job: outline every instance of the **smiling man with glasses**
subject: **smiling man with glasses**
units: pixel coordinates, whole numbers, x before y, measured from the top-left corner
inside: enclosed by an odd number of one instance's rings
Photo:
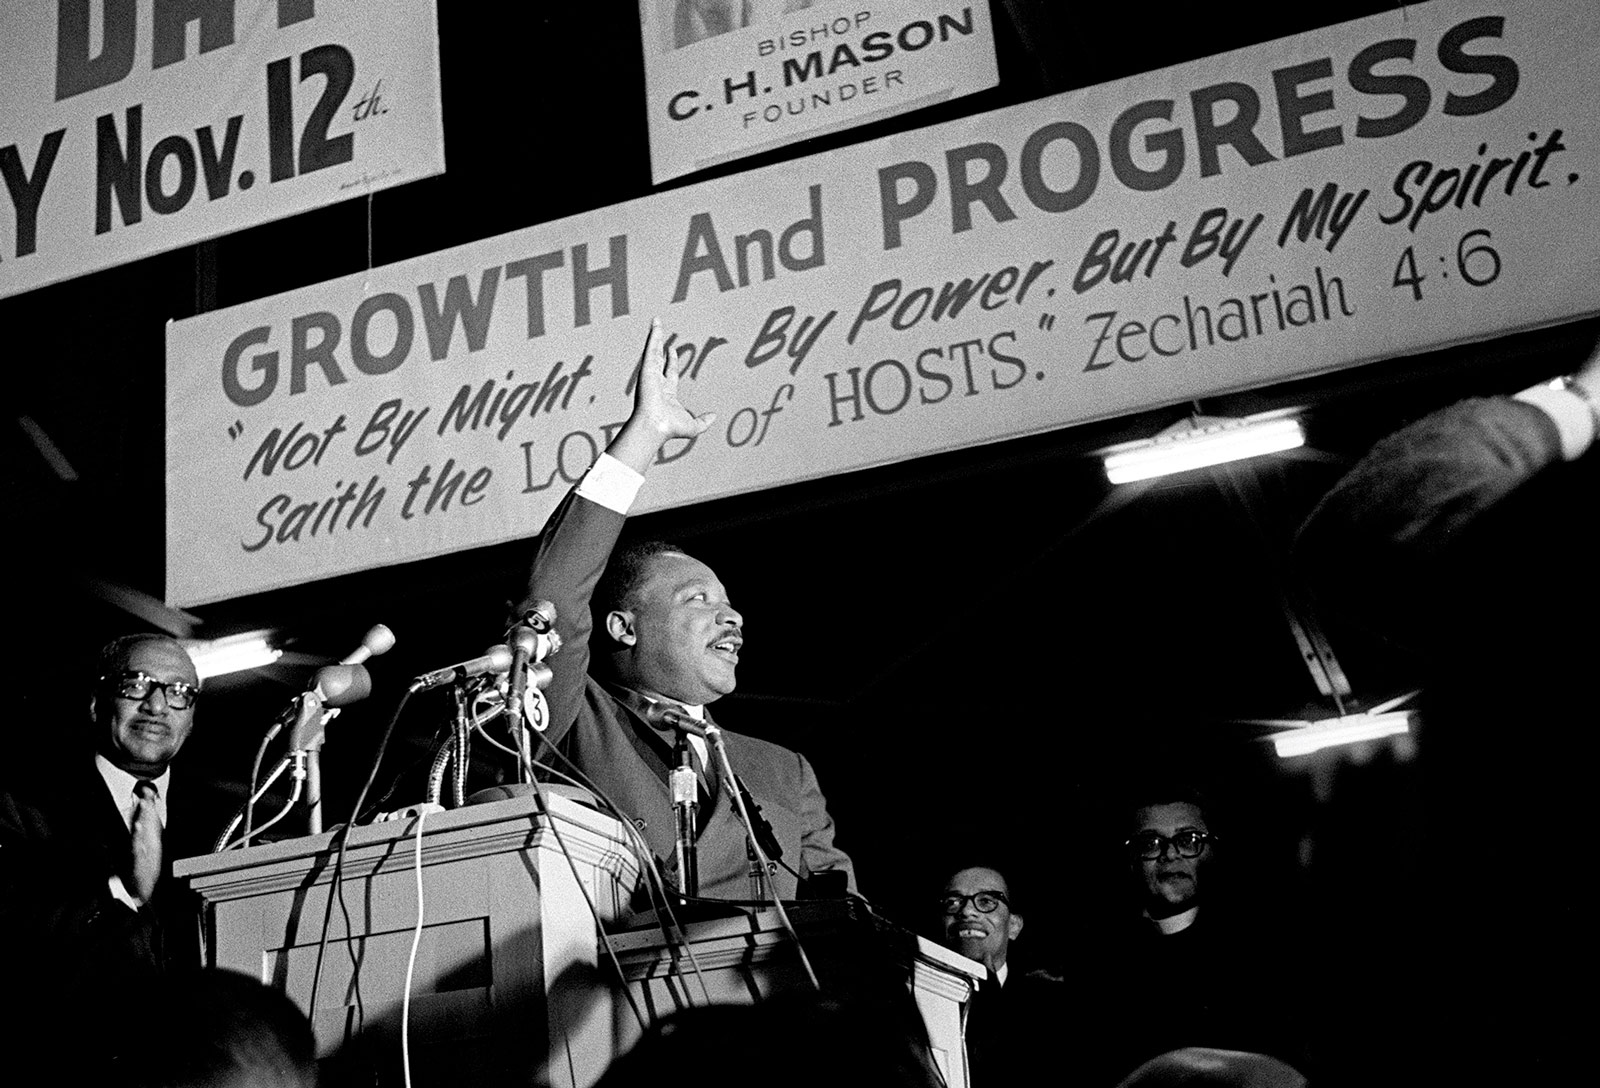
[[[41,1019],[27,1030],[45,1049],[86,1063],[77,1069],[87,1083],[97,1075],[96,1062],[135,1054],[142,1034],[132,1008],[139,992],[163,974],[199,964],[195,901],[170,875],[173,859],[205,851],[225,802],[208,784],[183,778],[175,791],[171,764],[192,734],[201,687],[193,662],[180,644],[165,635],[143,634],[115,639],[101,650],[88,703],[87,749],[67,753],[66,762],[12,761],[0,797],[0,924],[15,948],[13,976]],[[79,1029],[91,1014],[99,1025],[92,1039]],[[52,1039],[53,1031],[71,1031],[71,1039]],[[62,1019],[63,1009],[85,1010]]]
[[[943,942],[947,947],[983,964],[1003,982],[1007,971],[1006,959],[1010,942],[1019,935],[1023,927],[1023,917],[1011,910],[1009,888],[1003,875],[991,868],[973,867],[960,870],[947,880],[939,902],[942,920]]]
[[[985,965],[989,977],[971,998],[966,1011],[965,1034],[973,1088],[993,1088],[1055,1082],[1061,1073],[1049,1052],[1049,1044],[1061,1026],[1069,1021],[1065,987],[1060,979],[1043,971],[1018,972],[1009,961],[1010,946],[1023,930],[1023,916],[1014,909],[1013,889],[1002,872],[992,867],[977,866],[960,869],[948,878],[935,904],[939,913],[941,944]]]

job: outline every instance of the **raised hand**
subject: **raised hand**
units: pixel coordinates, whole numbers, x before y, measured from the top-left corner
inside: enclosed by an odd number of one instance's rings
[[[703,433],[716,419],[715,413],[696,414],[681,403],[678,394],[679,377],[664,351],[664,334],[658,318],[652,322],[640,364],[633,411],[620,433],[608,449],[609,454],[640,473],[644,473],[667,440],[674,438],[693,438]]]

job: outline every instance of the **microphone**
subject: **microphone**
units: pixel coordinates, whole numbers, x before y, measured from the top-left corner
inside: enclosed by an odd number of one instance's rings
[[[489,673],[497,674],[506,672],[511,666],[512,650],[504,644],[497,644],[483,655],[454,665],[425,673],[413,680],[410,689],[412,693],[430,690]]]
[[[508,684],[505,689],[505,712],[513,728],[520,728],[526,697],[530,662],[541,663],[549,656],[560,651],[562,640],[554,628],[557,612],[554,604],[546,600],[536,600],[506,634],[513,652]],[[541,676],[534,680],[541,689],[549,680],[549,669],[540,667]]]
[[[337,684],[341,693],[352,684],[354,674],[336,672],[336,667],[325,667],[316,674],[314,684],[305,694],[305,698],[297,696],[295,706],[299,717],[296,722],[295,733],[299,738],[305,729],[302,723],[307,713],[306,702],[312,702],[332,709],[364,699],[371,691],[371,680],[365,669],[360,670],[362,689],[360,693],[340,700],[328,690],[328,683]],[[376,624],[367,631],[358,647],[341,659],[340,666],[359,666],[371,657],[380,655],[392,648],[396,640],[394,634],[386,625]],[[262,741],[263,749],[283,728],[286,720],[281,717],[269,729]],[[341,676],[342,680],[330,679]]]
[[[527,683],[527,665],[537,650],[539,634],[532,626],[525,623],[514,627],[510,633],[512,656],[510,667],[509,688],[505,703],[505,711],[513,728],[520,728]]]
[[[315,674],[314,683],[306,695],[322,707],[333,710],[365,698],[371,693],[371,678],[362,663],[391,649],[395,643],[395,636],[386,625],[378,624],[368,630],[359,646],[340,660],[339,665],[324,667]],[[302,730],[297,724],[297,734]]]
[[[375,624],[363,637],[361,645],[341,660],[340,665],[361,665],[370,657],[382,655],[394,646],[396,639],[390,628],[382,624]]]
[[[309,751],[318,744],[325,721],[325,713],[362,700],[370,694],[372,687],[371,677],[366,668],[359,664],[342,664],[318,669],[314,688],[300,699],[300,707],[288,746],[290,751]]]
[[[312,693],[319,696],[319,700],[325,708],[339,708],[359,701],[370,695],[372,688],[371,676],[367,669],[359,663],[345,663],[320,668],[316,675],[316,683]]]
[[[706,724],[695,719],[682,710],[663,702],[651,701],[644,710],[644,718],[652,725],[664,725],[679,731],[701,737],[708,736]]]
[[[553,631],[557,616],[557,612],[555,606],[552,602],[544,600],[537,600],[523,615],[521,622],[533,628],[537,634],[548,634]]]

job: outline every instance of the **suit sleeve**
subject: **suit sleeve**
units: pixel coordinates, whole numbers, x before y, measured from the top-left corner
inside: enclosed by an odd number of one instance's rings
[[[834,844],[835,826],[813,768],[803,755],[794,753],[799,765],[800,782],[799,795],[802,820],[802,832],[800,873],[802,878],[818,872],[831,871],[842,871],[846,874],[848,891],[858,893],[852,859]]]
[[[75,972],[73,964],[92,965],[109,973],[133,973],[154,966],[158,957],[155,915],[151,910],[135,911],[117,900],[110,891],[107,871],[87,844],[70,842],[57,835],[42,810],[8,791],[0,793],[0,928],[20,944],[23,961],[46,965],[42,969]]]
[[[1348,613],[1395,624],[1387,633],[1410,641],[1426,634],[1414,621],[1434,613],[1442,596],[1460,589],[1455,579],[1492,514],[1548,467],[1562,460],[1560,434],[1550,417],[1536,407],[1509,397],[1463,400],[1431,414],[1378,442],[1324,497],[1301,528],[1295,549],[1300,567],[1321,598]]]
[[[589,641],[592,626],[590,604],[596,587],[627,518],[586,498],[570,491],[551,516],[539,538],[519,615],[539,599],[554,603],[557,613],[556,629],[562,640],[562,649],[547,660],[554,675],[545,692],[551,714],[546,736],[551,743],[559,743],[571,728],[582,707],[590,660]]]

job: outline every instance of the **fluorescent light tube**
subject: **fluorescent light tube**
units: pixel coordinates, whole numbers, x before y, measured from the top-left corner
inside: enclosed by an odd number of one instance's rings
[[[1351,715],[1317,722],[1283,731],[1271,737],[1278,756],[1285,758],[1306,754],[1330,747],[1350,744],[1410,732],[1410,711],[1395,711],[1387,713]]]
[[[1303,446],[1305,438],[1299,419],[1278,417],[1262,420],[1220,420],[1183,428],[1105,455],[1104,462],[1110,483],[1117,484],[1151,478]]]
[[[200,679],[241,671],[272,663],[281,656],[283,650],[274,648],[269,643],[270,631],[253,631],[214,640],[183,640],[182,644],[193,660]]]

